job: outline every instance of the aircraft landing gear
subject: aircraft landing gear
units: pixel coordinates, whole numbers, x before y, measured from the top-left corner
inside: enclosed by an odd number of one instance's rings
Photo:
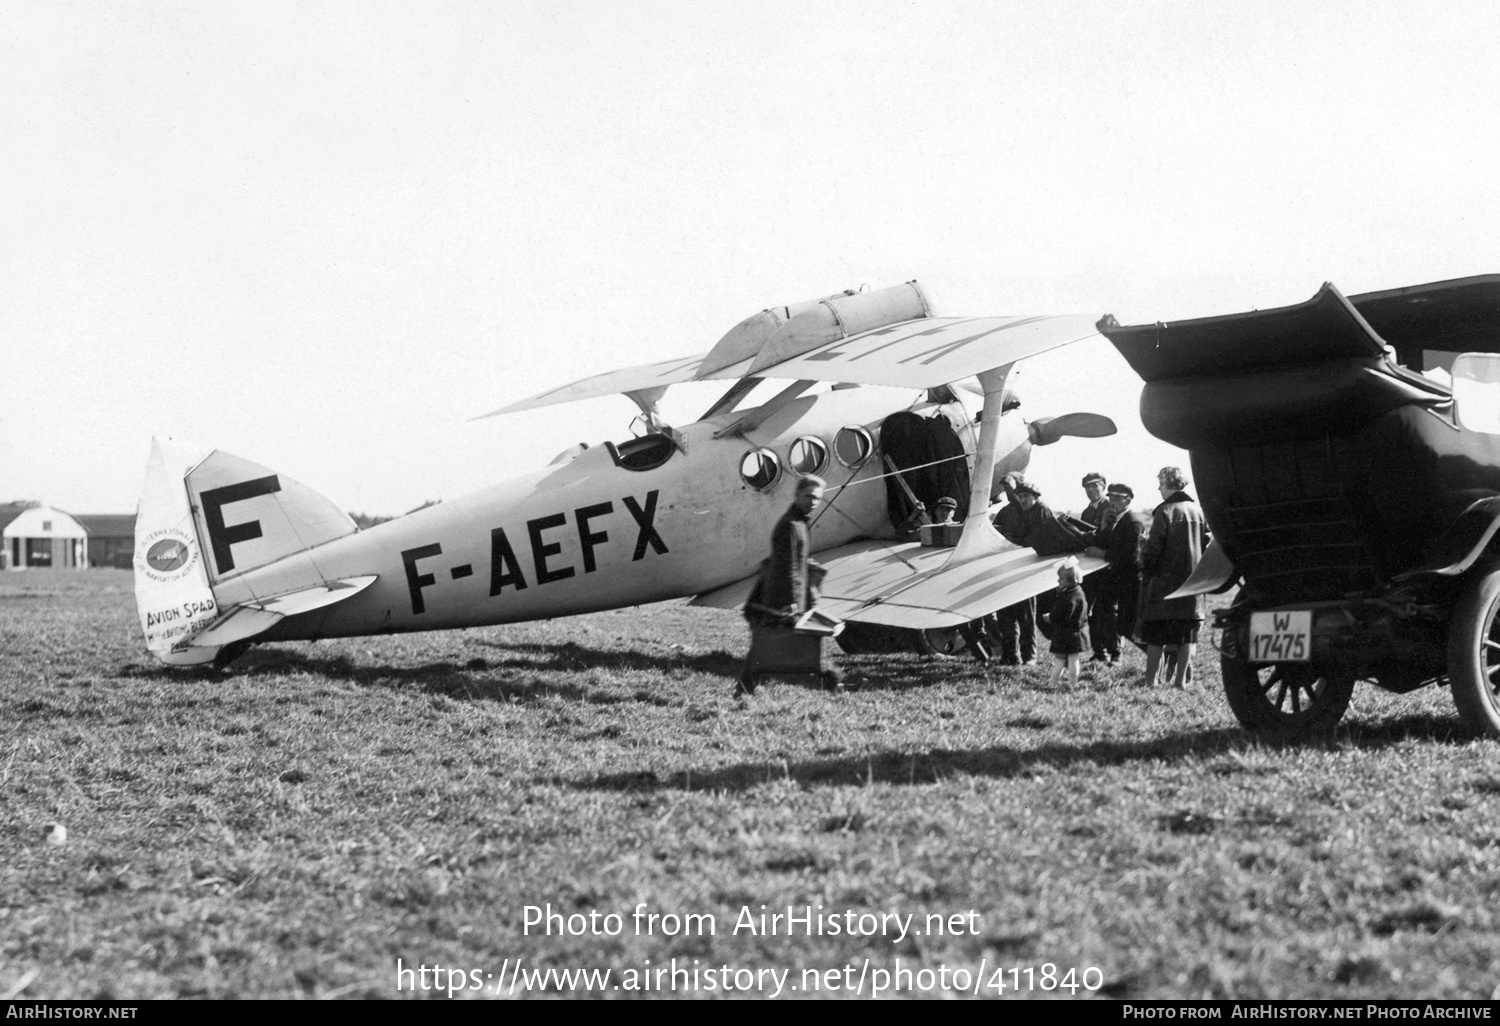
[[[916,646],[919,653],[945,658],[953,658],[966,655],[981,663],[988,663],[992,657],[985,618],[981,618],[959,626],[916,631]]]
[[[917,630],[913,632],[916,651],[920,653],[945,658],[953,658],[967,653],[968,642],[959,627]]]
[[[851,622],[846,622],[844,629],[836,638],[841,648],[847,654],[881,654],[911,651],[944,659],[975,655],[974,639],[979,639],[984,662],[989,658],[989,645],[984,618],[958,627],[921,630]]]
[[[907,636],[914,632],[904,629],[850,621],[846,621],[843,630],[835,638],[842,651],[850,655],[881,654],[910,651],[912,647],[912,640]]]

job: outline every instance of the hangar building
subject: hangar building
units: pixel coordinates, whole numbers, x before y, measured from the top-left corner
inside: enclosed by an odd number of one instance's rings
[[[0,506],[0,565],[9,569],[46,568],[80,568],[88,566],[87,530],[73,516],[49,506],[30,506],[8,504]]]
[[[80,514],[73,517],[88,531],[87,562],[90,567],[111,567],[126,569],[132,568],[136,514]]]

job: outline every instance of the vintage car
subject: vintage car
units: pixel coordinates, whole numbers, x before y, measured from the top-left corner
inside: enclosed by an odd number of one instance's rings
[[[1234,602],[1216,612],[1224,689],[1238,721],[1252,731],[1306,733],[1330,730],[1345,713],[1357,680],[1395,692],[1447,684],[1463,721],[1500,739],[1500,346],[1500,276],[1490,275],[1346,297],[1328,283],[1308,302],[1288,307],[1184,321],[1122,327],[1108,316],[1098,325],[1144,380],[1141,415],[1151,433],[1190,452],[1194,489],[1213,529],[1214,543],[1180,594],[1220,592],[1240,583]]]

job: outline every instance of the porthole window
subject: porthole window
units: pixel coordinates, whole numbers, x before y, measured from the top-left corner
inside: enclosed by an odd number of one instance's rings
[[[839,462],[847,467],[855,468],[863,464],[871,456],[874,446],[871,436],[863,427],[847,426],[839,430],[834,442],[834,453]]]
[[[780,462],[775,453],[768,449],[761,448],[747,452],[742,459],[740,469],[741,475],[746,484],[757,490],[763,491],[772,487],[778,479],[781,471]]]
[[[827,448],[823,441],[813,436],[803,436],[794,441],[788,451],[788,467],[799,474],[815,474],[822,470],[827,461]]]

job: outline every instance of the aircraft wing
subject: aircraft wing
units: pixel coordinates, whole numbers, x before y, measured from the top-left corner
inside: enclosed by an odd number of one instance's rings
[[[954,382],[1098,334],[1092,316],[1047,316],[933,317],[917,283],[871,292],[847,293],[761,313],[737,326],[709,352],[592,375],[513,403],[475,419],[606,395],[627,394],[640,401],[654,401],[669,385],[696,380],[716,380],[758,376],[781,379],[929,388]]]
[[[823,341],[801,353],[765,364],[761,361],[783,355],[771,347],[749,369],[749,373],[771,377],[921,388],[936,387],[1097,335],[1093,317],[1082,315],[1037,317],[923,317]],[[797,329],[800,316],[787,323],[788,332]]]
[[[663,389],[670,385],[696,380],[707,354],[676,358],[597,374],[543,392],[474,418],[482,419],[525,410],[604,396]],[[739,377],[748,366],[748,361],[742,360],[720,372],[705,377]]]
[[[1011,547],[948,567],[951,548],[924,548],[918,544],[866,540],[819,552],[814,556],[827,570],[817,608],[838,619],[917,629],[929,629],[956,626],[1057,587],[1056,564],[1063,556],[1040,556],[1031,548]],[[742,608],[755,581],[753,577],[695,597],[691,604],[720,608]],[[1103,559],[1077,555],[1084,574],[1106,567]]]

